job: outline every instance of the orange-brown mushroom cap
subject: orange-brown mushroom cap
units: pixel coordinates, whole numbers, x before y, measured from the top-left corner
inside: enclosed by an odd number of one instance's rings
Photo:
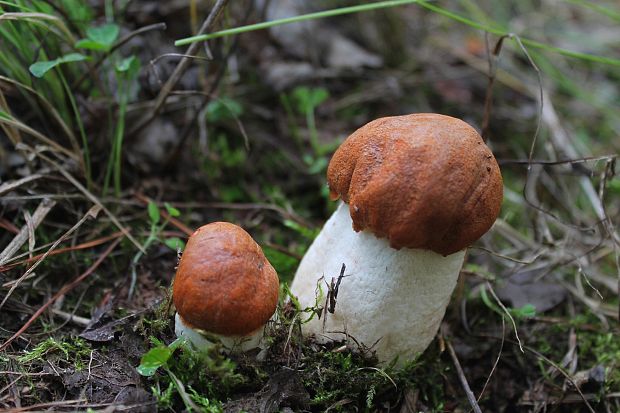
[[[255,331],[265,324],[274,313],[278,299],[279,281],[275,270],[266,258],[260,247],[247,232],[234,224],[223,222],[216,222],[201,227],[192,234],[188,241],[177,270],[173,288],[173,300],[176,308],[183,321],[191,327],[226,336],[245,336]]]
[[[431,250],[443,255],[448,255],[465,248],[482,236],[492,225],[499,213],[503,195],[502,177],[494,156],[475,129],[459,119],[439,114],[414,114],[377,119],[363,126],[347,138],[334,154],[328,167],[327,176],[332,198],[340,197],[348,203],[355,231],[369,230],[380,238],[387,238],[393,248],[414,248]]]

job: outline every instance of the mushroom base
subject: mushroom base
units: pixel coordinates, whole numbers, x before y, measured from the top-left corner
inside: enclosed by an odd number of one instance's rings
[[[353,231],[348,205],[342,203],[326,223],[302,260],[292,283],[291,291],[299,300],[302,308],[315,307],[324,307],[321,319],[316,317],[301,326],[304,335],[314,335],[318,341],[327,342],[332,340],[356,342],[366,348],[375,351],[380,363],[385,364],[398,357],[397,365],[414,358],[426,349],[437,333],[464,260],[465,250],[445,257],[431,251],[411,249],[396,250],[390,247],[387,240],[377,238],[371,233],[364,231],[357,233]],[[337,294],[333,295],[332,280],[337,284],[343,262],[346,266],[345,276],[341,278]]]
[[[227,337],[214,334],[209,335],[214,339],[209,341],[209,338],[198,330],[192,328],[185,324],[181,316],[177,313],[175,316],[175,333],[178,337],[185,336],[191,344],[197,350],[207,349],[219,341],[226,352],[234,353],[235,352],[245,352],[256,348],[260,348],[263,340],[264,330],[264,326],[254,332],[246,336],[237,336]]]

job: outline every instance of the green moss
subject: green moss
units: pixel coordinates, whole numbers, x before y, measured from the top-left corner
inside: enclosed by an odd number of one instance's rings
[[[73,365],[78,370],[85,368],[89,360],[92,351],[86,341],[80,338],[75,337],[70,337],[60,341],[52,337],[50,337],[41,342],[31,350],[16,359],[21,364],[29,364],[36,361],[41,361],[53,354],[59,356],[63,360]]]
[[[155,311],[140,318],[136,325],[136,330],[144,337],[162,337],[169,330],[170,324],[170,320],[174,314],[172,302],[172,287],[170,287],[165,289],[164,299],[162,301],[154,310]]]
[[[352,408],[370,410],[379,409],[386,405],[397,406],[403,392],[419,390],[420,398],[426,405],[438,408],[442,405],[444,398],[442,373],[449,369],[441,361],[436,351],[430,349],[421,357],[400,368],[387,367],[381,368],[376,367],[373,361],[357,353],[334,351],[327,348],[309,355],[302,373],[304,385],[311,395],[312,410],[321,411],[331,407],[337,411],[348,411]],[[343,400],[347,400],[347,404],[341,404]]]
[[[605,379],[604,384],[601,389],[601,394],[620,391],[620,369],[618,369],[620,361],[620,342],[615,334],[611,332],[582,332],[577,335],[578,343],[578,349],[580,357],[580,363],[581,369],[590,369],[601,365],[605,370]]]

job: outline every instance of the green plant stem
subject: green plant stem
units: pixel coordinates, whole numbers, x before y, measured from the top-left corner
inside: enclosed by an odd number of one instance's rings
[[[430,4],[423,0],[395,0],[393,1],[383,1],[361,5],[334,9],[301,15],[228,29],[208,34],[189,37],[175,41],[175,46],[180,46],[202,41],[268,28],[281,25],[341,15],[411,4],[418,4],[427,9],[461,23],[494,35],[516,37],[517,35],[495,27],[480,23],[443,8]],[[546,44],[519,36],[521,43],[529,47],[546,50],[577,59],[616,66],[620,66],[620,59],[578,52]]]
[[[117,196],[120,196],[121,188],[121,169],[122,147],[125,129],[125,116],[130,93],[127,91],[121,95],[119,110],[119,118],[116,130],[115,137],[116,147],[114,171],[114,180],[115,192]],[[128,84],[124,85],[129,88]]]
[[[323,155],[321,146],[319,141],[317,128],[316,127],[314,107],[310,110],[306,110],[306,121],[309,131],[310,143],[315,154],[321,156],[319,155]]]
[[[137,283],[137,273],[136,271],[137,265],[148,249],[153,243],[158,240],[159,235],[168,223],[170,221],[167,219],[159,226],[154,223],[151,226],[149,235],[146,240],[142,246],[143,250],[137,252],[133,258],[131,264],[131,277],[128,295],[129,300],[135,291],[135,287]]]
[[[79,110],[72,92],[64,76],[59,68],[56,69],[71,105],[80,134],[82,140],[83,162],[84,171],[88,189],[92,188],[91,164],[89,146]]]
[[[119,112],[117,124],[115,128],[111,153],[108,163],[104,180],[103,192],[104,196],[108,190],[111,177],[114,182],[115,194],[119,197],[121,190],[121,169],[122,147],[125,129],[125,115],[129,97],[128,94],[129,82],[119,77],[119,88],[120,92],[119,101]]]
[[[131,277],[129,289],[128,294],[128,298],[131,299],[137,283],[137,275],[136,268],[138,263],[144,254],[142,251],[138,251],[132,260],[131,265]],[[143,243],[143,248],[146,252],[152,243],[157,240],[157,235],[159,232],[156,225],[152,225],[150,233],[146,241]]]
[[[284,93],[280,93],[280,100],[287,116],[287,121],[293,138],[299,149],[303,147],[303,146],[295,120],[295,114],[291,103],[289,97]]]
[[[340,8],[290,17],[271,21],[248,25],[207,34],[189,37],[176,41],[174,46],[181,46],[196,42],[252,31],[269,28],[275,26],[305,21],[361,12],[384,8],[394,7],[402,5],[417,3],[420,0],[392,0],[390,1],[383,1],[360,5]]]

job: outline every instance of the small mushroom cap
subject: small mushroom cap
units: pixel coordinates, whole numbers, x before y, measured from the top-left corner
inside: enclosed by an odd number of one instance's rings
[[[260,247],[247,232],[234,224],[223,222],[216,222],[201,227],[192,234],[188,241],[177,270],[173,288],[173,300],[176,308],[185,323],[193,327],[224,336],[245,336],[255,331],[266,323],[275,311],[278,299],[279,281],[275,270],[266,258]]]
[[[482,236],[492,225],[499,213],[503,195],[502,177],[496,160],[475,129],[459,119],[439,114],[413,114],[377,119],[360,128],[347,138],[334,154],[328,167],[327,177],[332,199],[342,198],[348,204],[355,231],[369,230],[379,238],[387,238],[394,249],[407,248],[428,249],[443,255],[449,255],[465,248]]]

